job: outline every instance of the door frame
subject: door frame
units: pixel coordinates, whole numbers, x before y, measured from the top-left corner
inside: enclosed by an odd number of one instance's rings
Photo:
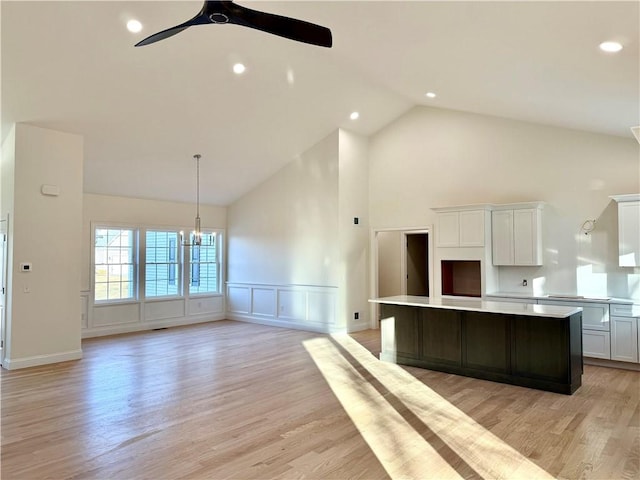
[[[7,217],[0,219],[0,235],[3,237],[0,241],[2,260],[0,275],[0,334],[0,365],[4,365],[5,357],[7,349],[6,347],[7,335],[7,324],[6,320],[7,312],[7,297],[9,288],[7,284],[8,278],[8,232],[9,216],[7,213]]]
[[[377,234],[383,232],[400,232],[402,235],[402,240],[400,248],[400,259],[401,293],[406,294],[407,285],[406,280],[407,270],[406,266],[407,256],[406,234],[428,234],[428,261],[429,265],[428,272],[430,294],[433,295],[434,270],[433,259],[434,250],[433,245],[433,224],[424,226],[404,227],[371,227],[370,232],[370,253],[371,251],[369,298],[378,298],[378,245]],[[375,303],[370,303],[370,328],[375,329],[379,329],[379,305]]]

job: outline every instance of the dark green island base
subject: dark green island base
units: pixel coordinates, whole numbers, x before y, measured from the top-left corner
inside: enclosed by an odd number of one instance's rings
[[[583,371],[581,326],[582,312],[572,313],[565,316],[543,316],[462,310],[449,307],[401,305],[384,303],[384,299],[376,299],[375,303],[380,303],[381,321],[381,360],[482,379],[572,395],[581,385],[581,378]]]

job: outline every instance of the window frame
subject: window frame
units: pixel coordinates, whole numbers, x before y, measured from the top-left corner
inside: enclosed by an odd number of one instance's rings
[[[140,245],[140,254],[142,258],[140,263],[145,267],[141,268],[143,273],[143,277],[140,282],[142,286],[140,295],[143,300],[149,302],[173,299],[185,298],[185,277],[184,279],[185,261],[184,248],[182,241],[181,228],[161,227],[145,226],[141,228],[141,236],[144,237],[144,243]],[[177,294],[147,296],[146,287],[148,275],[147,272],[147,246],[146,241],[148,232],[160,232],[175,233],[177,238],[176,253],[176,272],[175,281],[177,284]]]
[[[215,262],[204,262],[215,264],[217,274],[216,291],[200,292],[192,292],[191,277],[194,263],[192,263],[192,246],[185,248],[185,273],[184,280],[188,298],[204,297],[209,296],[223,296],[224,274],[222,270],[223,258],[223,252],[224,230],[220,229],[204,228],[202,230],[203,235],[213,234],[216,244],[216,257]],[[193,232],[189,231],[188,235],[190,242]],[[198,262],[200,265],[202,262]]]
[[[91,222],[91,297],[93,305],[98,306],[130,304],[139,303],[140,299],[140,292],[139,288],[140,282],[140,271],[139,266],[140,260],[139,256],[140,246],[140,228],[135,225],[120,223],[98,222]],[[114,299],[97,299],[96,296],[96,261],[96,233],[98,229],[103,230],[127,230],[132,232],[132,277],[132,290],[133,292],[131,297]],[[110,282],[107,282],[107,289]]]
[[[191,252],[190,247],[183,244],[193,228],[168,225],[149,225],[136,223],[101,221],[89,221],[91,242],[90,247],[90,270],[89,275],[90,287],[89,298],[92,306],[98,308],[121,305],[139,304],[144,312],[144,303],[150,303],[182,299],[186,301],[193,298],[214,297],[226,297],[226,271],[225,256],[226,228],[203,228],[203,233],[215,235],[217,243],[215,264],[217,271],[217,292],[190,292]],[[95,239],[97,229],[117,229],[130,230],[134,232],[133,259],[133,297],[124,299],[116,299],[96,300],[95,262],[96,258]],[[146,269],[146,232],[148,231],[165,231],[178,232],[179,275],[175,278],[181,282],[181,295],[145,297]]]

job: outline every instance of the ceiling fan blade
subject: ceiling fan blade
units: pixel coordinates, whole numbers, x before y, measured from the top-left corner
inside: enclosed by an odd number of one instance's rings
[[[324,47],[332,47],[332,36],[331,32],[328,28],[305,21],[250,9],[234,3],[228,10],[229,23],[236,24],[252,28],[283,37],[293,40]]]
[[[170,37],[173,36],[194,25],[205,24],[210,22],[206,16],[204,16],[204,7],[196,16],[182,24],[178,25],[154,34],[142,40],[135,45],[134,47],[145,46]]]
[[[152,35],[135,44],[135,47],[145,46],[167,38],[168,38],[181,32],[189,27],[189,25],[185,26],[179,27],[178,26],[170,28]]]
[[[305,21],[250,9],[236,4],[230,0],[206,0],[201,10],[196,16],[184,23],[154,34],[137,43],[135,47],[148,45],[175,35],[181,32],[190,26],[204,24],[224,24],[229,23],[252,28],[300,42],[326,47],[332,47],[332,32],[327,28]]]

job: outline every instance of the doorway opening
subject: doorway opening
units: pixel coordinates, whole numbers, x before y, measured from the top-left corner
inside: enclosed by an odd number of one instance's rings
[[[372,230],[370,240],[371,261],[370,266],[370,298],[376,298],[400,295],[430,296],[433,285],[433,260],[432,227],[414,228],[384,228]],[[378,328],[378,305],[372,303],[370,315],[372,328]]]
[[[429,267],[429,233],[411,233],[405,232],[406,258],[405,262],[406,274],[405,273],[406,286],[405,291],[407,295],[430,296]]]

